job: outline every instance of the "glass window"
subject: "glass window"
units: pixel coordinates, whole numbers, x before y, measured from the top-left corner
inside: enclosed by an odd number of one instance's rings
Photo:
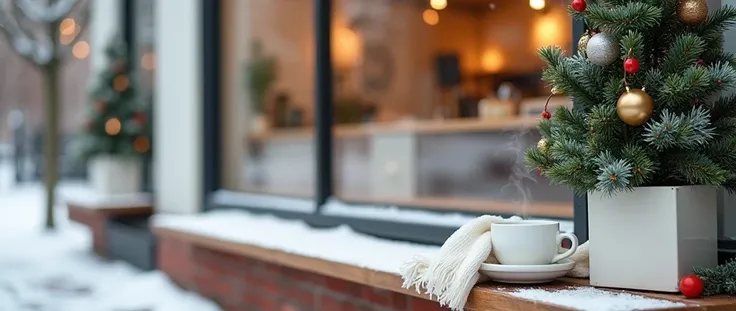
[[[133,54],[131,58],[139,80],[139,90],[141,98],[148,106],[149,112],[149,121],[145,124],[149,127],[147,132],[152,134],[152,116],[154,100],[156,60],[155,45],[155,0],[134,1],[133,34]],[[143,174],[144,174],[143,187],[145,191],[151,191],[153,186],[153,176],[152,161],[149,153],[144,159]],[[139,141],[141,148],[148,148],[152,143],[151,138],[147,141],[143,140]]]
[[[221,116],[223,156],[222,163],[222,188],[242,192],[253,192],[302,197],[312,197],[314,190],[314,137],[312,128],[314,117],[314,30],[313,1],[303,0],[279,0],[257,1],[225,0],[223,4],[222,35],[222,102]]]
[[[547,180],[526,168],[524,150],[536,146],[540,138],[536,125],[550,90],[541,80],[542,61],[536,55],[537,48],[549,45],[572,46],[572,22],[561,2],[496,1],[428,1],[352,0],[335,2],[332,51],[335,80],[335,145],[334,162],[336,193],[343,201],[380,203],[482,212],[568,218],[573,214],[571,191],[561,186],[551,186]],[[566,96],[553,96],[550,107],[572,104]],[[274,129],[273,137],[284,135],[281,129]]]

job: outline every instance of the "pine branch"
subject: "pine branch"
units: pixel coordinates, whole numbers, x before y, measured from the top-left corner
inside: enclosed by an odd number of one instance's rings
[[[634,187],[646,185],[653,177],[655,170],[658,168],[651,154],[643,147],[632,144],[627,144],[622,151],[622,157],[629,163],[631,163],[632,169],[632,173],[630,179],[630,186]]]
[[[701,107],[693,107],[689,114],[684,114],[676,115],[665,109],[662,113],[659,120],[652,120],[646,125],[644,135],[644,140],[658,150],[662,150],[676,147],[692,150],[705,145],[713,138],[714,132],[713,128],[710,123],[710,116],[707,110]]]
[[[596,183],[595,190],[600,192],[605,195],[612,195],[623,190],[627,190],[631,188],[629,179],[632,177],[632,164],[625,159],[618,159],[613,156],[611,152],[604,151],[595,158],[593,160],[597,168],[597,178],[598,182]]]
[[[730,260],[722,265],[720,265],[714,268],[693,267],[693,272],[704,282],[704,287],[703,296],[709,296],[722,294],[727,295],[736,295],[736,261]]]
[[[679,74],[687,68],[695,64],[705,50],[705,42],[699,37],[693,34],[685,33],[675,38],[675,40],[668,52],[664,57],[660,67],[664,74]]]
[[[588,6],[584,12],[579,12],[569,9],[569,14],[578,19],[584,18],[592,28],[599,28],[613,34],[618,34],[623,33],[629,30],[644,30],[658,25],[662,16],[662,9],[645,3],[637,2],[628,2],[622,5],[616,5],[612,6],[589,2]]]
[[[720,119],[727,118],[736,118],[736,94],[732,94],[731,96],[726,97],[722,97],[712,103],[710,114],[711,114],[711,121],[716,121]]]
[[[696,185],[710,185],[717,186],[725,182],[729,172],[703,154],[696,152],[682,152],[668,155],[668,162],[669,169],[673,170],[675,177],[689,184]]]
[[[689,103],[693,100],[699,100],[707,96],[709,90],[713,88],[715,84],[711,79],[711,75],[706,67],[697,66],[687,67],[682,74],[671,74],[665,79],[664,83],[659,91],[658,98],[658,105],[672,109],[674,107]]]

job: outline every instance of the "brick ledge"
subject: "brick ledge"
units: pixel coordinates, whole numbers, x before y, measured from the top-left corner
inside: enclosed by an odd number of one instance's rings
[[[153,231],[160,238],[169,238],[186,241],[197,246],[217,251],[248,257],[266,262],[348,281],[377,288],[405,294],[425,299],[430,299],[425,295],[420,294],[413,290],[405,289],[401,287],[403,281],[398,274],[376,271],[351,265],[298,255],[277,250],[269,249],[251,245],[227,241],[220,239],[169,228],[154,227]]]

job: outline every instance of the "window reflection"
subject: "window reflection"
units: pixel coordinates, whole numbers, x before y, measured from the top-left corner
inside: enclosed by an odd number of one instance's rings
[[[537,48],[547,45],[571,46],[571,22],[562,4],[542,1],[506,1],[493,3],[477,0],[443,1],[335,0],[332,40],[334,83],[335,184],[338,197],[344,200],[422,206],[434,205],[468,210],[534,213],[558,217],[572,217],[571,192],[562,187],[550,186],[549,182],[524,168],[523,149],[536,145],[539,135],[535,127],[549,90],[540,80],[542,64],[536,54]],[[236,77],[239,85],[228,85],[225,118],[225,140],[236,145],[226,147],[226,187],[233,190],[281,193],[309,197],[314,189],[313,132],[314,65],[313,2],[307,1],[278,0],[230,2],[230,17],[225,23],[238,25],[237,30],[226,30],[228,38],[244,39],[248,44],[226,43],[227,68],[245,68],[243,73],[226,72],[225,77]],[[550,105],[570,105],[568,97],[554,96]],[[235,17],[249,16],[246,23]]]

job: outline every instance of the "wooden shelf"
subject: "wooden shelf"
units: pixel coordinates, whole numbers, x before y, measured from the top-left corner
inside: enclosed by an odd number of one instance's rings
[[[339,125],[334,127],[333,132],[335,137],[340,139],[365,137],[373,135],[405,134],[409,133],[418,134],[439,134],[485,132],[494,132],[508,130],[517,130],[532,129],[536,127],[540,117],[523,117],[521,118],[489,120],[471,119],[462,119],[415,121],[402,121],[387,123],[377,123],[354,125]],[[280,129],[249,134],[247,138],[248,142],[276,142],[305,141],[312,140],[314,136],[314,129],[310,127],[294,129]]]
[[[365,137],[375,135],[404,134],[408,133],[419,134],[439,134],[485,132],[494,132],[510,130],[524,130],[536,128],[539,118],[537,113],[521,113],[525,116],[520,117],[486,120],[474,118],[441,120],[412,120],[392,122],[334,126],[333,131],[335,137],[340,139]],[[249,142],[274,142],[307,141],[312,140],[314,136],[314,127],[309,127],[289,129],[278,129],[256,133],[250,133],[245,139]],[[522,105],[524,111],[543,109],[546,98],[540,97],[525,99]],[[551,98],[550,107],[567,106],[571,105],[569,97],[559,96]]]
[[[401,288],[402,281],[399,275],[316,258],[303,256],[241,243],[232,242],[169,228],[154,228],[155,234],[161,238],[174,239],[187,242],[200,247],[254,259],[361,284],[373,287],[397,292],[425,299],[429,298],[412,290]],[[522,310],[537,311],[547,310],[554,311],[572,311],[576,309],[530,300],[513,296],[513,292],[520,289],[536,288],[550,291],[579,288],[588,286],[587,280],[569,279],[562,279],[552,283],[539,286],[532,286],[501,284],[490,282],[476,286],[472,291],[467,304],[465,310],[492,311]],[[680,295],[615,290],[615,292],[623,292],[646,297],[684,303],[685,307],[656,310],[691,311],[717,311],[736,310],[736,298],[724,297],[712,297],[701,299],[686,299]]]

